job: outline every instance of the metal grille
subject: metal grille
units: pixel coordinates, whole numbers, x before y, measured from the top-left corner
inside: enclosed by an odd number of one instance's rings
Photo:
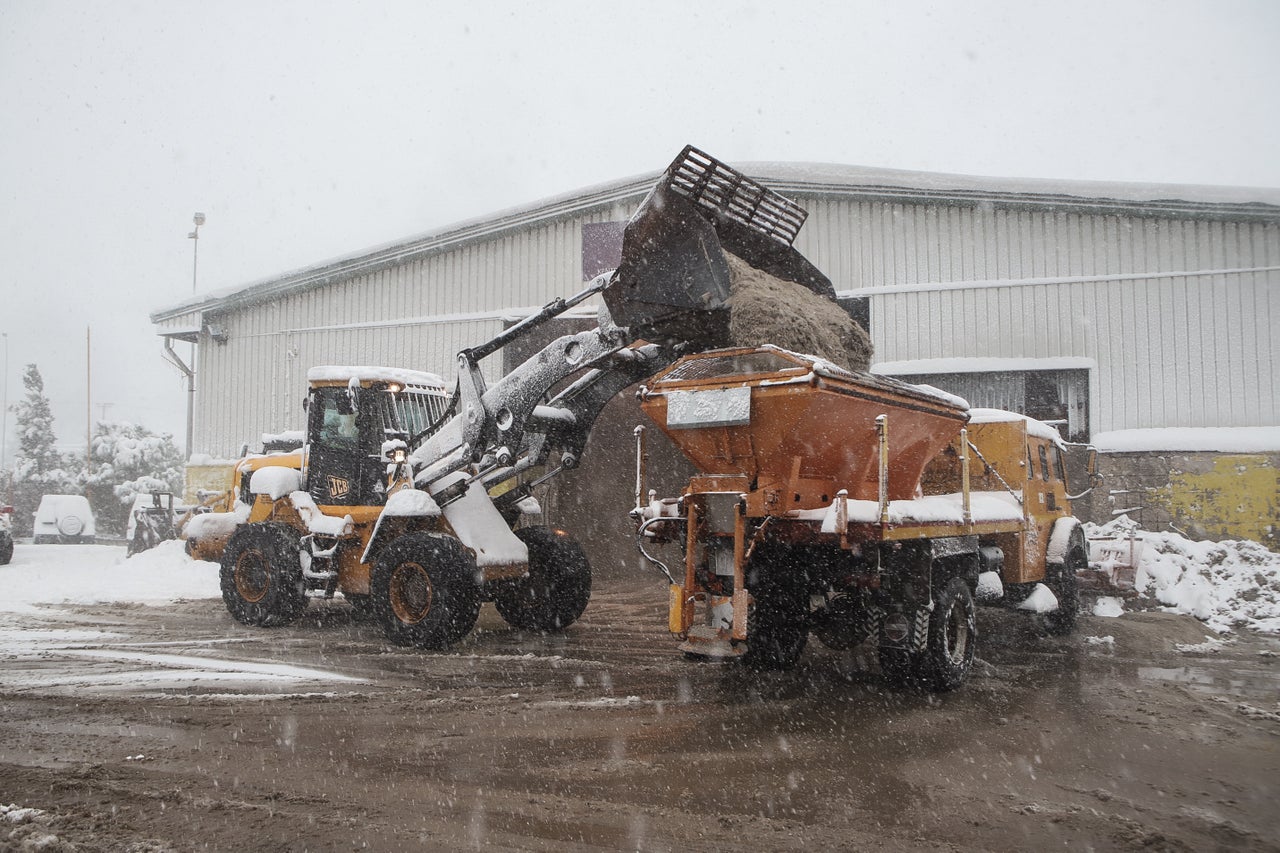
[[[751,375],[792,369],[798,372],[805,372],[808,368],[770,352],[750,352],[740,354],[693,359],[677,366],[663,377],[663,381],[684,381],[723,376]]]
[[[722,162],[692,146],[687,146],[668,169],[670,188],[710,212],[739,222],[788,246],[794,241],[808,214],[804,209],[780,195],[751,180]]]

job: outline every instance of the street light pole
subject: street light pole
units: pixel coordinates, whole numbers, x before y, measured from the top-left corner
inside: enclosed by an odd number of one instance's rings
[[[193,217],[193,222],[195,226],[194,230],[189,233],[189,239],[193,239],[193,294],[196,293],[197,277],[198,250],[199,228],[205,223],[206,219],[205,214],[201,212],[196,212]]]
[[[188,388],[185,453],[188,461],[192,455],[195,384],[196,344],[194,340],[191,345],[190,358],[190,367],[184,369],[188,380]],[[207,220],[203,212],[195,212],[193,216],[194,229],[188,235],[193,242],[193,270],[192,279],[194,295],[197,291],[198,251],[199,229]]]

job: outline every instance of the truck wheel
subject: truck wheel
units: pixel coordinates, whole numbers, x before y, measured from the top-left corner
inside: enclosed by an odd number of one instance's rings
[[[261,627],[281,626],[293,621],[304,611],[307,601],[303,587],[298,534],[291,527],[273,523],[257,523],[240,526],[231,537],[221,560],[220,579],[223,598],[231,615],[244,624]]]
[[[876,631],[879,615],[866,594],[859,591],[841,593],[832,597],[819,617],[819,621],[811,627],[812,633],[828,648],[841,651],[851,649],[863,643]]]
[[[495,585],[493,599],[500,615],[513,627],[531,631],[550,631],[562,629],[574,623],[582,615],[589,601],[592,582],[591,568],[581,546],[565,534],[545,527],[528,527],[515,532],[529,550],[529,572],[525,577]]]
[[[962,684],[972,664],[977,636],[975,605],[967,583],[961,577],[953,577],[935,594],[933,611],[930,615],[926,648],[919,662],[919,676],[924,685],[938,692],[954,690]]]
[[[1078,547],[1073,547],[1068,554],[1065,564],[1051,566],[1047,581],[1047,585],[1058,600],[1058,608],[1044,615],[1045,630],[1052,635],[1063,635],[1071,633],[1075,627],[1080,605],[1080,596],[1077,572],[1088,568],[1088,560],[1084,550]]]
[[[0,565],[7,565],[11,560],[14,549],[14,543],[11,535],[6,532],[0,532]]]
[[[774,548],[759,551],[753,559],[754,576],[751,591],[753,602],[748,612],[747,625],[747,649],[742,658],[743,664],[756,670],[786,670],[794,666],[805,648],[808,634],[808,590],[802,576],[788,573],[784,550]]]
[[[411,534],[399,538],[383,551],[373,569],[371,584],[374,610],[389,640],[396,645],[443,650],[469,633],[477,619],[481,603],[473,559],[455,538],[432,534]]]

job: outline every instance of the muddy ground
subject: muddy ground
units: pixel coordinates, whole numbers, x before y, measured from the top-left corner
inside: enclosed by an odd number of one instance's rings
[[[1218,651],[1175,648],[1204,641],[1206,632],[1192,619],[1159,613],[1085,619],[1075,638],[1044,638],[1019,614],[984,609],[979,665],[966,687],[942,697],[888,689],[864,653],[835,653],[813,642],[796,671],[762,675],[683,660],[665,633],[664,589],[649,576],[602,578],[584,619],[561,636],[523,635],[507,628],[487,605],[477,632],[450,654],[388,648],[375,626],[353,622],[343,603],[313,604],[307,619],[286,629],[252,630],[233,623],[217,600],[162,607],[94,606],[41,614],[0,614],[0,634],[33,627],[112,632],[113,638],[76,642],[76,634],[0,659],[0,803],[42,809],[45,815],[0,814],[0,849],[70,850],[595,850],[1280,850],[1280,662],[1276,642],[1249,636]],[[270,675],[278,663],[321,671],[285,682]],[[225,675],[216,683],[190,676],[202,658]],[[264,664],[254,681],[224,662]],[[335,684],[324,672],[360,679]]]

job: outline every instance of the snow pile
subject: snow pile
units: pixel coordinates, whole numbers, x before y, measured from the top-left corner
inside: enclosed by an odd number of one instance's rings
[[[1138,593],[1153,599],[1169,611],[1195,616],[1219,633],[1244,628],[1261,632],[1280,634],[1280,554],[1272,553],[1259,543],[1248,541],[1194,542],[1174,532],[1138,531],[1136,523],[1123,515],[1105,525],[1086,525],[1088,537],[1122,538],[1132,534],[1143,542],[1134,584]]]
[[[1051,612],[1058,609],[1059,603],[1056,597],[1048,587],[1041,583],[1037,583],[1033,588],[1031,593],[1021,602],[1017,605],[1017,609],[1024,610],[1039,614]]]
[[[124,549],[116,546],[90,545],[37,545],[17,543],[12,561],[0,569],[0,611],[18,612],[31,610],[33,605],[45,603],[86,603],[119,602],[162,603],[183,599],[216,598],[220,596],[218,564],[193,560],[186,554],[182,541],[166,541],[155,548],[126,559]]]
[[[1124,611],[1123,601],[1120,597],[1105,596],[1097,598],[1091,614],[1098,617],[1110,618],[1114,618],[1122,616]]]

